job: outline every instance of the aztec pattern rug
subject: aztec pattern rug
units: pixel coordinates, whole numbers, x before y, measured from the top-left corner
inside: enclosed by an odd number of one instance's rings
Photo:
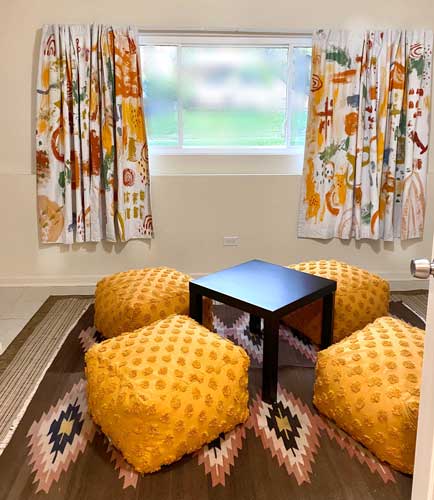
[[[217,500],[227,498],[246,500],[275,498],[320,499],[410,499],[412,478],[391,469],[329,421],[318,414],[312,404],[316,348],[286,328],[281,328],[280,339],[278,401],[271,405],[265,404],[260,397],[262,338],[249,332],[248,314],[218,304],[214,309],[215,328],[217,332],[243,346],[252,359],[249,376],[250,416],[246,423],[225,434],[196,452],[154,474],[142,475],[136,473],[93,423],[87,412],[84,354],[94,343],[103,340],[93,326],[93,306],[83,301],[78,319],[66,337],[61,339],[47,358],[51,363],[33,389],[21,411],[19,423],[0,457],[0,498],[5,500],[56,499],[166,499]],[[402,302],[391,302],[391,313],[420,327],[424,326],[423,320]],[[12,365],[32,336],[38,332],[36,327],[23,344],[19,335],[5,354],[17,351],[8,363]],[[0,363],[0,377],[11,367],[2,368]],[[4,418],[0,410],[0,421]]]

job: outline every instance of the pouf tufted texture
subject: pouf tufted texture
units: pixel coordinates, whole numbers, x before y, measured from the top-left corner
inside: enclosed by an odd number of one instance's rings
[[[287,267],[337,281],[337,289],[335,295],[333,343],[337,342],[379,317],[386,315],[389,309],[389,285],[387,281],[367,271],[351,265],[333,260],[322,260],[301,263]],[[289,326],[301,332],[317,344],[321,343],[322,300],[319,300],[295,311],[284,318],[284,322]]]
[[[229,431],[248,418],[248,374],[249,358],[242,348],[212,332],[186,316],[174,315],[130,333],[126,333],[93,346],[86,354],[86,372],[89,410],[94,420],[122,453],[127,461],[139,472],[153,472],[195,450],[218,437],[220,433]]]
[[[413,472],[424,341],[424,332],[398,319],[390,317],[382,317],[339,343],[319,352],[316,370],[316,380],[314,388],[314,403],[320,412],[336,422],[338,426],[350,434],[369,449],[380,459],[389,463],[398,470],[405,473]]]
[[[132,270],[115,274],[102,279],[97,284],[95,295],[95,327],[104,337],[108,338],[143,327],[172,314],[189,314],[189,286],[190,276],[166,267],[157,267]],[[204,299],[204,323],[207,327],[212,328],[211,308],[212,302],[208,299]]]

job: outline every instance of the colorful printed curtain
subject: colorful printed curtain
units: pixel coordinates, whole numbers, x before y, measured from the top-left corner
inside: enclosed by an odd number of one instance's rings
[[[41,242],[46,243],[67,243],[107,240],[113,241],[152,237],[153,231],[150,198],[150,182],[148,164],[148,151],[142,99],[141,69],[135,31],[130,28],[117,28],[98,25],[69,26],[63,25],[48,25],[43,28],[40,54],[37,93],[36,154],[38,194],[38,216]]]
[[[395,238],[407,239],[423,237],[428,161],[433,34],[429,31],[404,32],[400,30],[357,32],[318,30],[313,38],[311,87],[298,227],[298,237],[357,239],[383,239],[389,241]]]

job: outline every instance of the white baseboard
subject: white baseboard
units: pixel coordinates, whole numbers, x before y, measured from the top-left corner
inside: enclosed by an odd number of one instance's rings
[[[105,275],[32,275],[10,276],[0,276],[0,287],[60,287],[95,286],[98,280],[102,279]]]
[[[429,287],[429,282],[424,280],[409,279],[405,280],[401,280],[393,280],[389,281],[391,291],[397,292],[402,291],[402,292],[407,291],[424,290],[428,291]]]
[[[98,280],[106,275],[85,275],[36,275],[0,276],[0,287],[64,287],[95,286]],[[429,285],[429,280],[419,280],[411,277],[406,273],[377,273],[389,282],[392,291],[404,291],[428,289]],[[199,278],[207,273],[189,273],[194,278]]]
[[[410,276],[409,273],[385,273],[377,272],[377,274],[387,281],[389,282],[391,291],[401,291],[424,290],[428,290],[429,286],[429,280],[416,279]]]

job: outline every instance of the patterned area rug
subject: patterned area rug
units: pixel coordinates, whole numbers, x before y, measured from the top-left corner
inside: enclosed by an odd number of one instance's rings
[[[87,414],[84,371],[84,352],[102,339],[93,327],[93,305],[86,309],[59,348],[51,353],[54,360],[33,389],[32,397],[9,443],[0,457],[0,498],[26,500],[35,498],[60,499],[193,499],[298,499],[410,499],[411,477],[398,473],[379,461],[368,451],[316,412],[311,404],[316,350],[311,344],[282,327],[280,333],[279,379],[278,402],[272,405],[264,404],[260,396],[262,338],[249,332],[248,315],[220,304],[214,310],[216,331],[242,345],[251,356],[252,364],[249,376],[250,416],[247,422],[182,460],[154,474],[142,476],[134,472],[121,455],[100,432]],[[401,302],[392,302],[391,313],[420,327],[424,322]],[[9,363],[19,356],[24,342]],[[33,333],[27,336],[30,343]]]

